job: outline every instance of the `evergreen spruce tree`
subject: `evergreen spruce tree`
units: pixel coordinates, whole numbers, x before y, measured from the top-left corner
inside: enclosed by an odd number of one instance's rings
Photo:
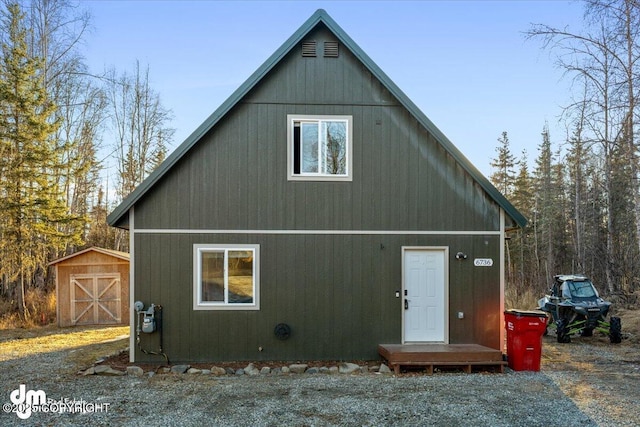
[[[2,232],[0,243],[0,268],[5,281],[15,290],[19,311],[28,317],[25,302],[25,290],[34,280],[35,274],[44,274],[49,254],[63,246],[70,240],[78,239],[78,231],[66,235],[59,231],[61,223],[73,223],[75,219],[69,216],[64,198],[54,180],[62,165],[60,154],[52,137],[59,124],[53,119],[56,108],[49,98],[44,87],[41,59],[30,56],[27,47],[27,31],[24,25],[24,17],[18,4],[12,4],[7,6],[7,15],[3,24],[7,30],[7,40],[2,45],[2,57],[0,61],[0,143],[2,155],[0,159],[0,228]]]
[[[634,201],[633,195],[635,190],[630,186],[634,172],[627,160],[630,156],[628,144],[622,144],[615,148],[612,158],[611,197],[610,213],[614,227],[612,253],[612,260],[614,280],[613,292],[631,292],[630,285],[638,275],[638,247],[635,230]]]
[[[505,197],[510,198],[513,188],[515,177],[514,166],[515,168],[515,158],[511,152],[509,139],[506,131],[503,131],[501,137],[497,139],[500,145],[495,149],[498,154],[497,158],[492,160],[490,164],[493,169],[494,167],[495,172],[491,174],[490,179],[494,185]]]
[[[542,286],[540,290],[547,289],[556,268],[555,240],[559,238],[555,224],[554,216],[557,211],[558,196],[554,180],[553,155],[548,128],[545,124],[542,134],[542,141],[539,147],[539,154],[535,162],[536,166],[534,171],[535,205],[533,210],[534,214],[533,221],[535,243],[534,248],[534,257],[537,267],[536,281]]]
[[[517,229],[513,234],[511,239],[512,261],[513,267],[510,269],[513,273],[509,285],[516,288],[518,297],[525,291],[523,290],[530,288],[531,282],[534,276],[532,266],[532,255],[533,251],[531,246],[534,241],[531,237],[532,233],[532,222],[534,203],[534,190],[531,176],[528,169],[528,159],[526,151],[524,149],[518,163],[518,171],[515,178],[513,194],[511,200],[514,205],[529,221],[525,227]]]

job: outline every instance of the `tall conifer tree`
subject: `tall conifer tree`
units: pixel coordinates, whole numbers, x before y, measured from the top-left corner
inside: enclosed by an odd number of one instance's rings
[[[35,275],[44,271],[49,253],[78,237],[78,233],[66,234],[59,233],[60,223],[71,223],[75,220],[68,215],[65,201],[53,179],[63,165],[53,137],[59,123],[53,120],[56,107],[47,95],[44,84],[41,59],[30,56],[27,47],[28,32],[24,25],[24,16],[18,4],[12,4],[7,6],[7,14],[2,26],[7,29],[7,39],[2,45],[2,56],[0,62],[0,143],[2,155],[0,159],[0,227],[2,234],[0,241],[0,268],[5,281],[16,290],[19,311],[28,316],[24,298],[26,289],[34,280]]]
[[[515,179],[515,174],[514,170],[515,164],[515,158],[510,150],[510,143],[507,132],[503,131],[501,136],[498,140],[499,146],[495,149],[499,156],[492,160],[490,165],[496,171],[490,175],[490,179],[494,186],[507,197],[510,197],[512,192]]]

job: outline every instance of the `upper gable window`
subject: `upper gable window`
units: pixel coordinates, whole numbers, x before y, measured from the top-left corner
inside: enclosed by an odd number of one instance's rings
[[[288,180],[333,181],[352,181],[352,116],[310,116],[288,115]]]

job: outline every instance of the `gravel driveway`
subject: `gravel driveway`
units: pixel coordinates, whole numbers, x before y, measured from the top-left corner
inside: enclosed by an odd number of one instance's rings
[[[69,372],[77,368],[69,363],[69,351],[47,352],[28,357],[0,357],[0,403],[4,404],[0,417],[0,426],[46,425],[67,426],[103,425],[238,426],[273,425],[301,426],[306,425],[350,425],[539,426],[640,426],[640,357],[636,345],[628,340],[617,346],[611,346],[602,339],[577,339],[570,344],[557,345],[552,337],[544,337],[542,372],[473,373],[402,374],[398,377],[388,374],[293,374],[215,377],[210,375],[171,374],[137,377],[80,376]],[[22,383],[26,390],[43,390],[49,399],[82,401],[87,413],[32,413],[28,419],[20,420],[15,413],[5,413],[11,394]]]

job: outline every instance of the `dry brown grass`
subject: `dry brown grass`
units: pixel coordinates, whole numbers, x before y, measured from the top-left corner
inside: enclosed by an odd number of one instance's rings
[[[117,355],[124,351],[129,345],[129,331],[128,327],[124,327],[122,332],[124,333],[103,341],[97,341],[90,345],[84,345],[79,348],[72,349],[67,357],[67,361],[72,365],[71,372],[75,372],[81,369],[85,369],[89,367],[99,359]]]
[[[67,359],[75,366],[89,366],[98,358],[116,353],[128,346],[129,326],[116,326],[110,327],[100,326],[65,328],[60,328],[50,325],[42,328],[0,330],[0,362],[49,352],[68,351],[69,355]]]
[[[55,322],[56,318],[56,298],[55,291],[45,291],[41,289],[28,289],[25,294],[26,313],[22,315],[15,311],[13,301],[4,301],[0,302],[0,313],[5,313],[0,316],[0,330],[4,329],[25,328],[32,328],[49,324]]]
[[[505,309],[512,309],[531,310],[537,308],[537,302],[542,296],[528,289],[528,290],[518,292],[514,287],[509,288],[505,289]]]

